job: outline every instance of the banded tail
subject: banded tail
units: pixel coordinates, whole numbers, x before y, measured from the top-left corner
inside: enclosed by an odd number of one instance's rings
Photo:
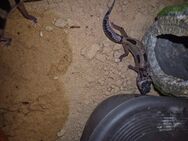
[[[112,28],[110,24],[109,17],[114,6],[115,2],[115,0],[114,0],[111,6],[110,8],[109,6],[109,8],[105,15],[103,19],[103,30],[105,34],[108,38],[110,40],[116,43],[121,44],[123,39],[123,36],[120,35],[115,32]]]

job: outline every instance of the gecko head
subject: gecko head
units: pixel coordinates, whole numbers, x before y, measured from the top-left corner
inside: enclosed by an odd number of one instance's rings
[[[137,85],[139,90],[142,95],[146,95],[149,91],[150,93],[151,88],[151,84],[152,84],[151,80],[147,79],[143,79],[139,81],[138,80]]]

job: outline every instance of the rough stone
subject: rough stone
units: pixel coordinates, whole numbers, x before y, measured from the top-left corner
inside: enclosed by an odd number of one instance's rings
[[[61,129],[57,134],[58,137],[61,137],[67,132],[63,129]]]
[[[103,62],[106,60],[106,56],[102,54],[97,54],[96,56],[96,60],[97,59]]]
[[[85,48],[81,49],[81,53],[80,54],[86,58],[90,60],[94,58],[99,50],[100,50],[100,46],[97,44],[93,44],[91,47],[87,48]]]
[[[54,24],[54,25],[58,27],[63,28],[68,25],[68,21],[65,19],[60,19],[62,18],[58,19],[57,19]]]
[[[157,89],[162,93],[166,95],[184,96],[188,97],[187,90],[188,92],[188,81],[181,79],[181,81],[178,75],[178,77],[174,75],[176,72],[175,68],[173,74],[173,75],[166,72],[167,71],[165,70],[170,68],[163,69],[159,63],[159,62],[163,62],[166,61],[166,63],[165,67],[169,65],[173,64],[172,59],[167,60],[165,59],[164,61],[158,58],[157,59],[156,47],[158,48],[163,46],[164,45],[159,46],[160,42],[159,37],[161,35],[171,35],[179,37],[182,36],[186,37],[188,32],[188,15],[182,12],[182,16],[178,15],[166,16],[158,17],[158,18],[146,33],[144,37],[143,42],[145,45],[147,49],[147,54],[151,70],[151,75],[155,88]],[[166,38],[164,38],[165,42],[170,42],[170,44],[177,44],[177,43],[173,41],[173,42]],[[185,55],[179,55],[178,59],[181,60],[187,60],[182,58],[185,57]],[[183,45],[181,44],[180,43],[179,48]],[[171,52],[170,56],[172,56],[173,57]],[[177,42],[181,42],[180,40]],[[184,52],[180,52],[181,54]],[[176,65],[180,65],[179,63]],[[184,71],[183,69],[182,72]]]
[[[110,47],[104,47],[103,49],[103,53],[106,54],[110,54],[112,52],[112,48]]]
[[[51,26],[47,26],[46,25],[45,30],[49,32],[52,31],[53,31],[53,27]]]

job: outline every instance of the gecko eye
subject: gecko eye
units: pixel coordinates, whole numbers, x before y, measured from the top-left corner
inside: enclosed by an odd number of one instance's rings
[[[145,80],[141,80],[143,81],[138,82],[137,86],[138,84],[138,88],[141,94],[144,95],[148,93],[149,91],[150,93],[151,87],[151,81]]]

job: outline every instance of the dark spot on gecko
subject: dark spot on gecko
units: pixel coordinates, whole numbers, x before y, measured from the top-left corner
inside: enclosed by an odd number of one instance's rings
[[[139,64],[140,62],[140,56],[138,55],[136,55],[138,62]]]
[[[146,63],[147,61],[147,56],[145,52],[144,54],[144,59]]]
[[[20,32],[17,32],[17,35],[20,35]]]
[[[136,45],[137,42],[136,41],[131,39],[127,39],[127,41],[131,42],[132,44]]]
[[[24,105],[28,105],[30,103],[26,101],[25,101],[21,103]]]
[[[85,26],[85,28],[88,28],[88,26]]]

